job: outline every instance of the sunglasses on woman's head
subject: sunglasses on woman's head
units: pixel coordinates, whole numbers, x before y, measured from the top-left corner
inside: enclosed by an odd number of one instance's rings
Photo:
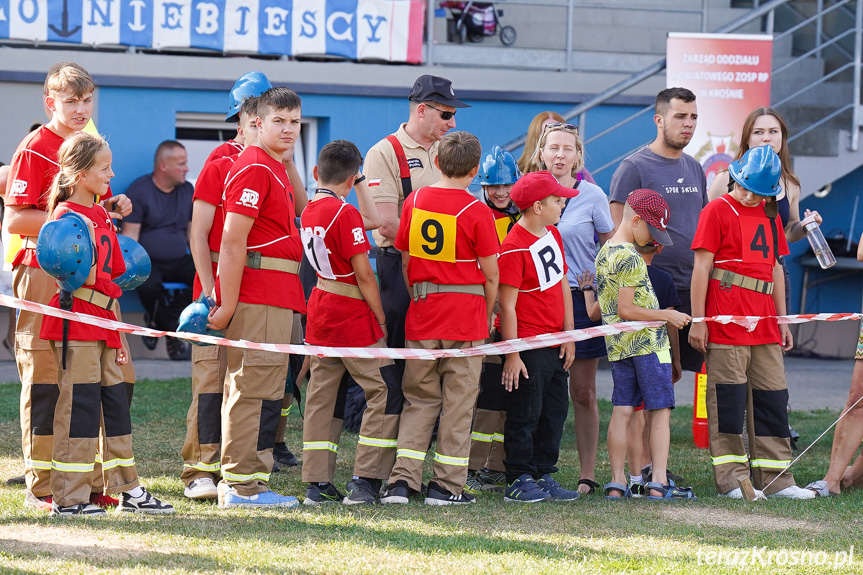
[[[557,128],[573,130],[577,134],[579,130],[577,126],[569,123],[558,122],[554,123],[549,123],[544,126],[543,131]]]

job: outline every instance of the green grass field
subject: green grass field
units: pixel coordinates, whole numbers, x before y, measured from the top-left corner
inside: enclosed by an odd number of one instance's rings
[[[863,490],[847,492],[840,497],[800,502],[780,500],[752,503],[719,499],[714,494],[707,451],[694,448],[691,441],[691,408],[679,408],[673,412],[671,468],[692,483],[700,500],[692,503],[660,503],[639,499],[612,503],[595,494],[570,504],[505,505],[500,495],[481,495],[475,505],[455,508],[427,507],[418,500],[406,506],[300,508],[280,511],[219,510],[214,503],[192,503],[182,496],[180,453],[190,392],[189,379],[160,382],[146,381],[137,384],[133,409],[135,455],[144,485],[176,506],[176,515],[166,517],[118,516],[86,520],[58,520],[22,507],[24,488],[0,486],[0,573],[239,573],[380,574],[421,573],[449,574],[708,573],[863,573],[863,549],[853,549],[853,563],[847,554],[862,541]],[[18,413],[19,385],[1,385],[0,390],[0,478],[21,473]],[[799,485],[822,477],[828,464],[832,432],[793,467]],[[836,419],[835,412],[792,413],[791,420],[807,445]],[[558,478],[564,486],[574,486],[579,474],[570,414],[563,443]],[[301,497],[305,490],[297,467],[274,475],[270,485],[276,491]],[[356,435],[344,434],[336,477],[341,489],[350,476]],[[611,404],[601,403],[602,429],[597,480],[607,482],[610,476],[604,440]],[[297,452],[301,444],[301,418],[292,410],[287,444]]]

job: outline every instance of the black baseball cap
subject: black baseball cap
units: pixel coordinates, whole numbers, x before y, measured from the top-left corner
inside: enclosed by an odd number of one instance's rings
[[[451,81],[445,78],[431,75],[423,75],[416,80],[410,92],[409,100],[417,102],[433,102],[457,108],[466,108],[471,106],[457,99],[454,92]]]

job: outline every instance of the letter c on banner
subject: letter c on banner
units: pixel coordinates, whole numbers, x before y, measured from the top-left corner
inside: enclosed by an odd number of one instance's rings
[[[327,18],[326,25],[326,29],[329,36],[335,40],[346,41],[353,41],[351,26],[354,14],[345,12],[334,12]],[[336,20],[343,20],[346,24],[346,29],[340,33],[336,32],[334,24]]]

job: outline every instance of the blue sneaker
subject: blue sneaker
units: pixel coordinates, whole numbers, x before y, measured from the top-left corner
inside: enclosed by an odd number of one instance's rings
[[[537,487],[549,495],[552,500],[561,501],[573,501],[578,499],[580,495],[579,491],[565,489],[555,480],[554,480],[550,474],[544,474],[537,482]]]
[[[219,508],[250,508],[283,507],[288,508],[297,507],[299,504],[298,498],[291,496],[282,496],[272,491],[268,491],[251,496],[241,496],[233,487],[228,487],[224,492],[223,498],[221,498]]]
[[[551,499],[551,497],[546,491],[542,490],[534,479],[528,474],[523,474],[510,484],[507,485],[504,491],[504,502],[511,502],[535,503]]]

